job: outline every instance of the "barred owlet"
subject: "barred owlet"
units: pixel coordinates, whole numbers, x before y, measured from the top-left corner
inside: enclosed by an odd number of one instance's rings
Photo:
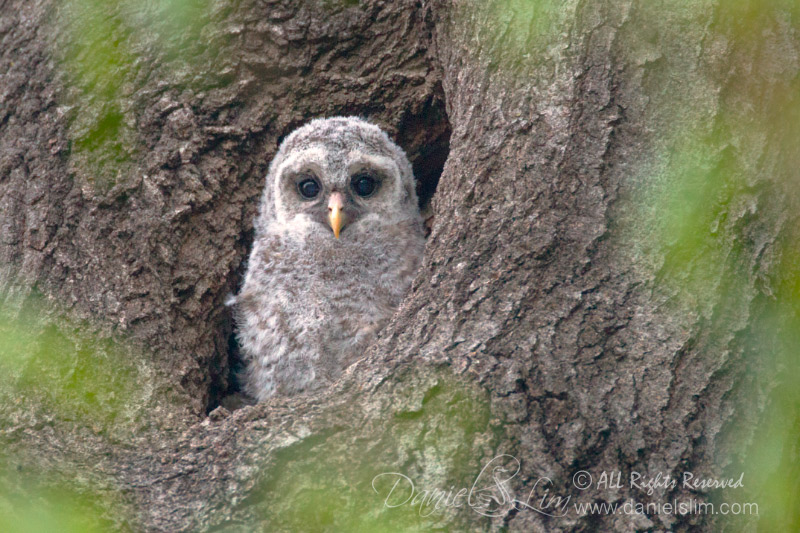
[[[400,304],[421,262],[425,240],[423,223],[417,203],[413,173],[405,153],[378,127],[356,117],[317,119],[294,131],[284,140],[270,166],[255,228],[255,239],[242,289],[234,300],[238,333],[245,367],[243,379],[245,391],[260,401],[276,394],[285,395],[330,384],[369,346]]]

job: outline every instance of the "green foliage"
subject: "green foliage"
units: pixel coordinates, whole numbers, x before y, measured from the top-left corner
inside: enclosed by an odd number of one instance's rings
[[[762,56],[765,36],[779,35],[786,21],[800,30],[798,2],[734,0],[716,5],[707,47],[726,46],[724,56],[707,55],[704,75],[724,79],[723,88],[712,102],[716,108],[700,109],[691,102],[659,93],[660,103],[682,115],[656,144],[654,162],[639,177],[641,184],[634,201],[638,213],[622,231],[627,232],[626,244],[654,273],[654,291],[669,298],[666,309],[675,314],[692,313],[701,318],[703,331],[694,340],[693,350],[700,350],[704,359],[701,363],[724,373],[729,350],[744,354],[749,375],[741,376],[737,388],[765,413],[759,421],[735,421],[726,429],[733,439],[730,456],[720,458],[735,478],[743,471],[745,490],[726,490],[714,495],[718,502],[758,503],[758,516],[727,516],[726,529],[741,530],[751,519],[758,519],[759,531],[800,531],[800,469],[796,459],[800,450],[800,268],[800,202],[796,182],[800,165],[800,78],[777,67],[783,59]],[[670,56],[655,68],[667,69],[656,79],[691,80],[698,85],[707,82],[671,70]],[[777,235],[778,239],[765,241],[763,235]],[[697,109],[696,118],[684,112]],[[740,65],[753,65],[750,71]]]
[[[675,303],[681,311],[700,308],[719,299],[724,291],[735,288],[728,283],[730,276],[747,275],[740,271],[742,258],[740,226],[735,224],[735,217],[746,209],[749,198],[745,177],[737,166],[736,155],[725,142],[726,130],[722,127],[710,134],[699,132],[687,132],[675,139],[667,153],[661,156],[657,171],[650,176],[638,200],[641,211],[637,218],[641,224],[630,229],[634,250],[657,264],[659,280],[681,294],[681,298]]]
[[[140,153],[141,148],[137,130],[137,106],[138,92],[158,65],[150,63],[157,58],[166,69],[162,79],[171,81],[178,89],[202,87],[214,82],[215,72],[207,68],[201,58],[217,53],[213,44],[203,37],[215,28],[209,19],[210,0],[159,0],[145,3],[132,0],[109,2],[102,0],[63,0],[56,21],[64,36],[57,44],[55,52],[69,85],[64,104],[70,109],[69,137],[72,142],[72,157],[86,179],[100,188],[107,188],[115,183],[120,176],[130,171],[130,165]]]
[[[97,533],[111,531],[129,531],[130,529],[120,517],[120,503],[116,494],[97,490],[80,491],[63,484],[57,485],[45,483],[38,477],[26,472],[24,478],[19,472],[13,475],[6,470],[0,468],[0,530],[4,533]],[[116,521],[111,520],[107,515],[109,508],[117,508]]]
[[[558,35],[572,19],[574,6],[569,3],[553,0],[490,0],[485,2],[456,4],[454,14],[456,26],[473,33],[468,40],[473,44],[476,51],[487,51],[492,61],[491,69],[500,68],[507,71],[512,71],[522,65],[538,64],[549,46],[558,41]]]
[[[800,353],[800,228],[794,227],[787,230],[777,247],[779,256],[773,276],[774,295],[767,301],[765,317],[760,323],[753,340],[754,347],[766,361],[762,371],[771,377],[770,381],[776,384],[765,404],[765,416],[759,423],[753,443],[745,449],[744,472],[759,506],[759,531],[800,531],[800,464],[797,459],[800,454]]]
[[[149,389],[141,383],[151,383],[154,378],[132,364],[129,348],[90,333],[88,324],[77,324],[63,317],[56,316],[39,300],[12,314],[9,310],[0,311],[0,404],[0,425],[7,426],[16,413],[23,411],[79,424],[95,432],[115,436],[123,436],[148,399]]]
[[[130,437],[142,409],[149,405],[156,375],[136,366],[131,348],[95,332],[88,323],[72,320],[41,296],[31,295],[23,301],[0,292],[0,463],[0,531],[5,533],[84,532],[128,530],[127,520],[122,518],[123,504],[117,491],[90,486],[90,480],[97,480],[97,474],[87,471],[87,464],[72,464],[70,455],[30,458],[24,441],[19,437],[47,431],[46,426],[57,427],[55,433],[88,431],[109,442]]]
[[[379,425],[366,427],[342,427],[328,434],[305,438],[286,448],[276,457],[276,463],[265,472],[265,481],[253,497],[273,529],[311,532],[332,531],[396,532],[429,531],[432,527],[447,528],[447,509],[435,509],[435,503],[412,503],[391,507],[391,503],[402,503],[411,493],[408,484],[399,485],[388,507],[384,503],[396,478],[379,475],[385,473],[401,473],[412,479],[417,494],[425,490],[469,487],[480,469],[476,461],[474,444],[479,435],[488,430],[489,410],[485,392],[443,375],[421,400],[412,398],[421,392],[410,386],[395,391],[397,405],[414,405],[397,409],[394,417]],[[404,471],[404,465],[416,464],[416,471]]]

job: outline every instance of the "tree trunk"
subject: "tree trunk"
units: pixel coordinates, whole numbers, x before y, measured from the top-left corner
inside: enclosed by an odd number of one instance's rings
[[[17,495],[43,494],[56,485],[91,524],[131,530],[298,531],[346,530],[681,531],[757,526],[755,515],[726,517],[707,512],[581,512],[575,504],[744,503],[765,486],[748,473],[764,450],[761,435],[782,443],[781,422],[796,424],[792,355],[797,327],[797,208],[791,185],[800,165],[796,142],[800,131],[798,10],[791,1],[708,0],[672,5],[624,1],[493,0],[489,1],[201,0],[134,2],[0,0],[0,342],[5,343],[0,414],[2,509],[14,509]],[[331,390],[234,408],[231,374],[237,355],[226,298],[239,284],[267,167],[281,138],[312,117],[355,114],[370,118],[394,136],[412,159],[423,203],[431,201],[434,220],[421,270],[404,305],[373,347]],[[704,489],[683,484],[686,471],[699,479],[744,477],[744,488]],[[795,472],[792,432],[782,454],[764,472]],[[776,503],[760,523],[773,530],[795,523]],[[16,508],[24,521],[40,512]]]

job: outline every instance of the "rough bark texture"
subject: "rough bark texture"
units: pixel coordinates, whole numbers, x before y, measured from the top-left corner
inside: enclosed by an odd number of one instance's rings
[[[755,183],[785,184],[782,132],[753,129],[727,142],[736,149],[755,135],[762,141],[741,158],[754,177],[727,208],[720,257],[735,253],[748,272],[733,296],[713,290],[675,311],[679,284],[662,283],[668,247],[643,255],[630,245],[629,234],[644,235],[635,199],[648,182],[667,172],[658,154],[685,126],[721,124],[723,110],[737,118],[758,114],[739,98],[782,91],[796,82],[799,45],[790,10],[759,13],[768,36],[757,41],[739,38],[736,15],[714,2],[699,2],[684,10],[635,2],[414,2],[214,1],[205,6],[196,34],[171,36],[185,52],[171,54],[125,25],[124,8],[102,7],[112,39],[136,58],[104,88],[85,80],[92,47],[72,46],[77,2],[0,0],[0,295],[16,321],[36,302],[37,335],[57,335],[57,375],[73,375],[83,364],[85,338],[121,338],[126,361],[135,361],[134,380],[149,380],[122,398],[127,414],[91,422],[5,404],[0,420],[7,465],[49,474],[78,472],[81,488],[115,495],[104,518],[119,527],[167,531],[309,530],[402,527],[528,531],[609,531],[714,529],[715,516],[546,515],[504,508],[489,518],[463,508],[421,517],[411,508],[387,511],[369,484],[380,472],[402,472],[426,488],[468,487],[485,464],[502,453],[517,457],[523,470],[508,485],[525,496],[540,476],[554,480],[553,491],[580,501],[667,501],[710,496],[678,487],[651,495],[632,489],[575,491],[574,472],[719,473],[739,445],[725,429],[763,413],[766,389],[746,338],[763,314],[774,244],[792,223],[791,205]],[[231,321],[223,299],[237,287],[267,166],[282,137],[309,118],[342,114],[365,115],[387,129],[409,153],[435,216],[423,267],[404,305],[376,345],[331,391],[206,414],[230,391]],[[742,71],[759,78],[741,92]],[[370,515],[372,522],[353,522],[352,514]],[[730,267],[712,278],[726,284]]]

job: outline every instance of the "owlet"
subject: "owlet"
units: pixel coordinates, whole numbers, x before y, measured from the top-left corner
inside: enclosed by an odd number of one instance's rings
[[[378,127],[353,116],[314,120],[290,134],[282,143],[269,168],[255,228],[255,238],[243,286],[234,300],[238,335],[245,364],[244,390],[259,401],[276,394],[287,395],[333,383],[346,366],[357,359],[395,312],[404,297],[421,262],[425,239],[412,170],[405,153]]]

